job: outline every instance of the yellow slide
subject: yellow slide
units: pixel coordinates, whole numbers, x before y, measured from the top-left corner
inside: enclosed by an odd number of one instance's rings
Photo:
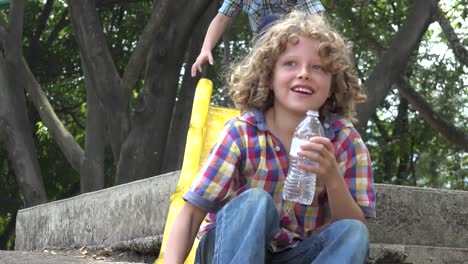
[[[210,80],[203,78],[199,80],[196,90],[193,103],[189,129],[188,131],[183,163],[181,173],[177,187],[170,200],[171,202],[169,211],[167,216],[162,245],[159,257],[154,264],[162,264],[168,236],[174,220],[184,203],[182,195],[186,193],[206,158],[219,133],[226,122],[240,113],[238,109],[210,106],[213,85]],[[194,263],[195,253],[198,243],[197,238],[193,247],[185,263]]]

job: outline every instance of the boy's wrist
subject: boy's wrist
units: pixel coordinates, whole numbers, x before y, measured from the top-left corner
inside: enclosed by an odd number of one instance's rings
[[[327,179],[325,182],[325,184],[327,191],[331,191],[331,192],[342,189],[343,188],[347,188],[346,184],[341,176],[335,176],[332,174],[333,176],[327,178]]]

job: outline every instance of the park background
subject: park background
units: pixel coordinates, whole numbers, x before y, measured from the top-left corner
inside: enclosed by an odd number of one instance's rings
[[[198,78],[191,78],[189,70],[200,50],[206,30],[221,3],[208,0],[40,0],[2,0],[0,15],[0,249],[13,249],[16,213],[20,209],[180,169],[194,92]],[[468,1],[404,0],[391,1],[371,0],[323,0],[327,17],[353,43],[354,59],[358,75],[368,94],[368,103],[359,108],[357,126],[372,154],[375,182],[423,187],[468,190],[468,74]],[[231,63],[249,51],[252,37],[246,14],[237,16],[215,50],[215,65],[207,68],[206,77],[214,81],[215,90],[212,102],[218,105],[233,106],[226,95],[224,71]]]

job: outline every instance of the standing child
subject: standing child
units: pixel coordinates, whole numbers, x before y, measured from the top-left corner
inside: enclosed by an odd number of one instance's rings
[[[205,37],[201,52],[192,66],[191,71],[192,78],[196,75],[197,69],[200,73],[202,70],[202,65],[207,62],[211,64],[214,63],[211,51],[215,46],[224,32],[227,26],[230,22],[233,16],[242,10],[248,14],[251,28],[254,34],[258,34],[259,26],[264,22],[263,19],[270,15],[276,15],[287,14],[294,8],[311,13],[323,12],[324,8],[319,0],[234,0],[224,0],[222,5],[217,14],[210,24]]]
[[[200,229],[201,239],[197,250],[196,263],[365,263],[368,251],[368,233],[365,217],[375,217],[375,194],[370,156],[366,147],[351,121],[355,121],[355,104],[365,101],[366,97],[361,91],[357,77],[352,69],[351,52],[345,41],[321,16],[294,11],[284,19],[275,22],[256,42],[252,50],[243,61],[233,68],[229,81],[230,93],[236,105],[242,112],[241,116],[227,122],[201,171],[184,198],[186,202],[175,221],[169,237],[164,263],[182,263],[189,252],[202,222],[206,215],[207,224]],[[288,170],[288,155],[294,130],[304,117],[307,110],[318,110],[327,137],[314,137],[302,144],[298,155],[313,160],[315,165],[300,164],[301,168],[317,175],[316,193],[312,205],[305,205],[283,200],[282,191]]]

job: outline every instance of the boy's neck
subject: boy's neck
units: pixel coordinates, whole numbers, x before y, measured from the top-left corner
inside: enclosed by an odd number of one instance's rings
[[[269,131],[279,138],[289,152],[290,143],[294,133],[295,129],[299,124],[303,120],[304,116],[294,115],[289,112],[283,111],[274,107],[272,107],[265,112],[265,118],[267,126]]]

